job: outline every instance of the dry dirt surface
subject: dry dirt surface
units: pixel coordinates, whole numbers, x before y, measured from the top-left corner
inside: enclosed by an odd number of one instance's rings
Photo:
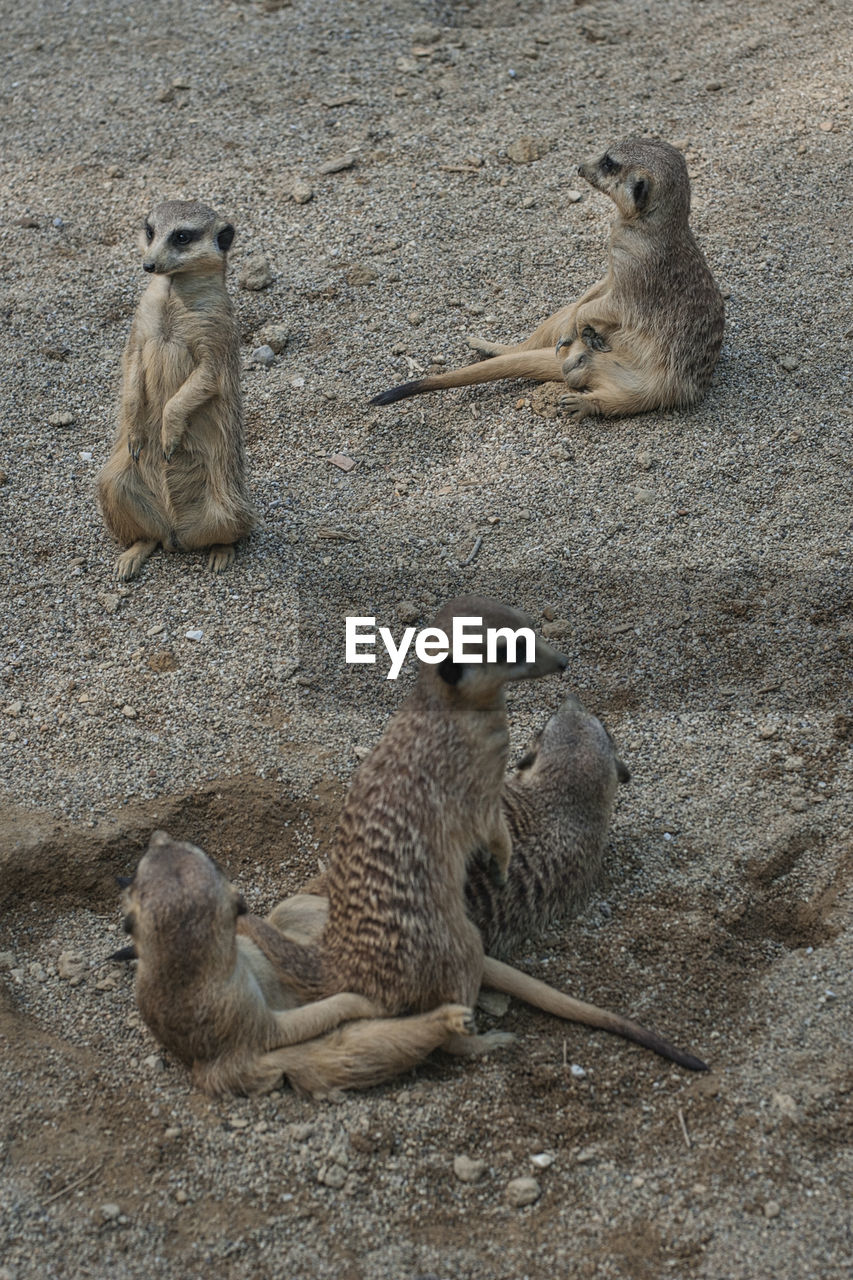
[[[290,1277],[308,1280],[545,1280],[552,1277],[838,1280],[851,1274],[851,1196],[850,505],[850,31],[844,0],[369,2],[3,1],[0,263],[3,327],[0,528],[0,1277]],[[499,1024],[518,1033],[516,1045],[482,1062],[437,1061],[382,1089],[323,1106],[291,1094],[211,1104],[159,1050],[134,1011],[131,971],[104,958],[122,941],[115,875],[130,872],[154,826],[203,844],[262,912],[317,869],[349,777],[414,678],[344,662],[344,615],[374,616],[396,634],[463,590],[492,594],[527,609],[571,659],[567,677],[510,692],[514,749],[572,688],[608,722],[634,775],[619,799],[603,880],[582,919],[530,947],[517,962],[571,992],[635,1015],[708,1059],[711,1073],[693,1077],[636,1048],[512,1005]],[[250,478],[264,521],[227,574],[209,576],[203,555],[154,556],[136,583],[116,584],[114,546],[94,507],[94,477],[111,446],[121,349],[144,281],[134,237],[148,208],[163,198],[202,198],[236,222],[230,279],[243,333]],[[727,336],[713,387],[696,410],[574,425],[547,390],[503,383],[371,409],[369,396],[432,365],[464,363],[466,333],[516,340],[602,275],[610,206],[577,177],[576,164],[629,132],[659,134],[685,150],[693,183],[693,225],[727,299]],[[252,357],[271,324],[288,339],[269,367]],[[262,257],[273,279],[262,291],[239,287],[241,272]],[[532,1175],[539,1197],[516,1206],[506,1187]],[[477,1181],[459,1180],[455,1156],[483,1162]]]

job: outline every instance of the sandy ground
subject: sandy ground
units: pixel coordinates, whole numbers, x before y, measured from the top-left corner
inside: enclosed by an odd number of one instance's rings
[[[3,360],[0,512],[0,901],[0,1278],[171,1275],[335,1277],[339,1280],[520,1280],[524,1277],[842,1278],[851,1268],[851,988],[849,439],[850,423],[850,42],[843,2],[477,3],[118,4],[4,1],[0,176]],[[513,1006],[502,1020],[518,1044],[484,1063],[431,1062],[412,1079],[326,1107],[290,1095],[210,1105],[158,1051],[133,1007],[132,974],[103,960],[120,938],[116,886],[157,824],[205,845],[262,911],[316,869],[350,773],[412,681],[344,663],[343,616],[368,614],[397,631],[461,590],[493,594],[530,610],[572,660],[565,682],[608,722],[635,776],[620,797],[602,886],[583,918],[518,959],[532,971],[587,998],[633,1013],[709,1059],[709,1076],[690,1077],[635,1048]],[[134,235],[149,206],[164,197],[203,198],[236,222],[231,279],[244,339],[250,480],[265,521],[226,575],[210,577],[201,556],[154,557],[137,583],[116,585],[113,546],[93,505],[94,477],[111,444],[120,353],[143,281]],[[727,337],[712,390],[696,411],[572,425],[523,383],[456,391],[380,411],[367,398],[432,363],[465,361],[465,333],[515,340],[602,274],[609,207],[577,178],[575,164],[628,132],[657,133],[685,149],[693,182],[693,225],[727,298]],[[555,680],[511,693],[512,740],[519,749],[565,692]],[[549,1152],[535,1204],[510,1207],[505,1186]],[[285,324],[290,341],[270,369],[251,364],[259,329]],[[266,256],[275,279],[261,293],[238,289],[239,271],[256,255]],[[458,1153],[486,1162],[481,1181],[465,1185],[452,1171]],[[544,154],[528,165],[511,158],[524,137]]]

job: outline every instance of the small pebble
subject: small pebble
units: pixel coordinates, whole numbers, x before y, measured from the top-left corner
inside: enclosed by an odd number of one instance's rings
[[[539,1184],[533,1177],[520,1177],[508,1182],[505,1191],[505,1196],[510,1205],[514,1207],[521,1207],[534,1203],[539,1197],[542,1191]]]
[[[137,712],[131,705],[125,704],[122,708],[122,714],[124,717],[132,720],[137,717]]]
[[[530,1155],[530,1162],[535,1168],[544,1170],[550,1167],[555,1162],[555,1157],[552,1153],[546,1152]]]
[[[186,1191],[180,1188],[175,1191],[174,1196],[175,1202],[182,1205],[188,1203],[188,1195]]]
[[[570,1071],[572,1076],[577,1079],[585,1079],[587,1074],[584,1068],[578,1064],[571,1064]]]
[[[778,1217],[781,1211],[781,1207],[778,1201],[770,1199],[764,1206],[764,1213],[766,1218],[770,1219]]]
[[[301,206],[311,201],[314,196],[313,188],[307,183],[300,180],[295,180],[291,188],[290,195],[292,200]]]
[[[254,342],[256,347],[269,347],[277,356],[285,349],[290,337],[290,328],[284,324],[276,323],[271,323],[264,326],[254,335]]]
[[[356,163],[356,158],[351,152],[331,158],[320,167],[319,172],[323,175],[329,175],[348,170],[353,168]]]
[[[348,1174],[346,1169],[341,1165],[337,1163],[332,1163],[321,1168],[317,1175],[318,1182],[333,1189],[340,1189],[346,1181]]]
[[[203,637],[204,632],[200,629],[190,629],[185,634],[185,638],[194,641],[200,641]]]
[[[779,365],[786,371],[791,372],[795,371],[799,366],[799,361],[796,356],[786,355],[779,358]]]
[[[240,288],[247,291],[260,291],[271,285],[274,279],[274,275],[267,259],[261,255],[256,255],[245,262],[238,273],[237,282]]]
[[[421,616],[421,610],[417,604],[412,600],[406,599],[398,603],[396,607],[397,618],[405,625],[411,625],[416,623]]]
[[[364,264],[356,264],[347,271],[345,278],[348,284],[353,287],[364,286],[374,283],[378,278],[376,270],[369,266]]]
[[[420,325],[423,321],[424,317],[423,313],[419,311],[413,311],[407,314],[407,319],[410,324],[414,326]]]
[[[566,192],[566,199],[571,203],[577,203],[581,201],[583,197],[583,193],[576,189],[571,189]]]
[[[466,1183],[473,1183],[480,1180],[486,1170],[486,1162],[480,1159],[472,1159],[463,1154],[454,1157],[453,1168],[456,1179]]]
[[[103,1221],[112,1221],[118,1218],[121,1212],[120,1208],[116,1203],[108,1202],[100,1206],[99,1212]]]
[[[506,156],[515,164],[530,164],[547,154],[551,149],[551,141],[541,137],[523,136],[506,147]]]
[[[63,427],[72,425],[76,420],[73,412],[69,411],[59,411],[52,414],[48,419],[48,424],[57,427]]]
[[[4,709],[5,714],[15,718],[19,715],[23,707],[23,703],[19,700],[9,703]]]
[[[275,360],[275,353],[271,346],[264,344],[253,349],[251,353],[251,358],[254,362],[262,365],[266,367],[272,366]]]

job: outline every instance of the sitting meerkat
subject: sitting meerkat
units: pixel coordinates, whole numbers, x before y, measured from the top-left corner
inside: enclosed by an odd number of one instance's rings
[[[136,995],[141,1015],[156,1039],[190,1071],[195,1085],[212,1095],[267,1092],[280,1084],[284,1075],[297,1091],[322,1095],[342,1087],[365,1087],[417,1063],[451,1035],[465,1036],[473,1025],[471,1010],[449,1004],[411,1018],[381,1019],[374,1016],[382,1010],[364,996],[345,992],[302,1006],[271,964],[248,938],[236,935],[236,920],[246,910],[241,896],[201,849],[155,831],[132,879],[124,883],[125,930],[133,937],[133,949],[117,952],[115,959],[137,958]]]
[[[609,234],[607,275],[579,299],[548,318],[524,341],[512,346],[472,337],[468,344],[487,359],[478,364],[406,383],[375,396],[371,403],[383,405],[430,391],[509,378],[529,378],[542,381],[564,379],[569,388],[561,400],[573,417],[629,415],[651,410],[690,407],[702,397],[710,382],[724,336],[724,306],[720,292],[689,226],[690,184],[684,156],[672,146],[660,140],[628,137],[579,169],[579,175],[614,202],[618,212]]]
[[[631,777],[604,725],[570,694],[551,717],[503,785],[502,800],[514,847],[505,889],[498,890],[479,858],[470,863],[464,891],[468,913],[479,928],[487,955],[505,959],[553,925],[578,913],[586,904],[599,876],[617,788]]]
[[[118,577],[132,579],[159,544],[165,551],[209,548],[208,568],[218,573],[234,560],[234,542],[250,532],[257,520],[246,488],[243,403],[240,382],[239,336],[232,304],[225,285],[226,258],[234,237],[234,226],[202,203],[172,201],[159,204],[146,220],[141,245],[144,254],[143,269],[153,276],[138,305],[123,356],[123,377],[118,428],[112,454],[97,478],[98,495],[105,524],[120,542],[131,544],[117,562]]]
[[[482,982],[559,1017],[620,1035],[692,1070],[705,1070],[705,1064],[632,1020],[577,1000],[499,961],[552,924],[581,910],[599,873],[603,850],[617,787],[630,776],[602,723],[570,695],[553,715],[503,787],[502,802],[512,836],[513,852],[504,889],[497,888],[489,871],[476,856],[468,865],[464,903],[488,953],[483,959]],[[266,918],[267,923],[301,946],[318,942],[328,921],[328,872],[312,878],[303,891],[279,903]]]

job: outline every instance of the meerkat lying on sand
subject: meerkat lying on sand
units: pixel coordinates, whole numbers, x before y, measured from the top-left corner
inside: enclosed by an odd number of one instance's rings
[[[577,912],[584,904],[599,873],[603,850],[617,787],[630,776],[602,723],[570,695],[550,718],[531,749],[503,785],[502,802],[512,836],[513,852],[504,889],[497,887],[489,871],[476,856],[469,864],[465,886],[465,906],[489,953],[483,959],[481,982],[562,1018],[607,1031],[633,1041],[692,1070],[705,1070],[705,1064],[632,1020],[577,1000],[495,959],[510,955],[530,937],[539,936],[548,926]],[[312,879],[303,892],[281,902],[267,917],[267,923],[301,946],[315,943],[322,935],[328,920],[328,872]],[[252,933],[256,927],[251,919],[247,926]]]
[[[690,185],[685,159],[675,148],[660,140],[628,137],[579,169],[580,176],[613,201],[618,211],[609,235],[607,275],[579,299],[544,321],[528,339],[515,345],[495,344],[482,339],[469,339],[469,346],[487,358],[482,363],[404,383],[375,397],[370,403],[385,405],[424,392],[508,378],[528,378],[543,381],[564,378],[570,389],[561,399],[573,417],[629,415],[655,409],[687,407],[699,400],[708,387],[721,348],[724,326],[724,301],[689,227]]]
[[[209,1094],[268,1092],[286,1078],[301,1093],[327,1093],[340,1087],[360,1087],[416,1064],[451,1035],[465,1036],[474,1023],[470,1009],[449,1004],[412,1018],[376,1019],[379,1007],[361,994],[341,993],[301,1006],[275,969],[248,938],[236,936],[236,920],[246,910],[241,896],[201,849],[156,831],[133,877],[124,887],[125,928],[133,940],[133,949],[116,953],[116,958],[137,958],[136,995],[141,1015],[156,1039],[190,1071],[195,1084]],[[347,1025],[324,1036],[345,1021]]]
[[[240,383],[239,334],[225,282],[226,256],[234,237],[234,227],[202,203],[173,201],[157,205],[144,225],[143,268],[154,277],[139,302],[124,353],[119,425],[111,457],[98,476],[98,494],[105,524],[120,542],[131,544],[116,563],[120,579],[133,578],[159,544],[167,551],[209,548],[208,566],[218,573],[234,560],[234,543],[253,529],[256,515],[246,489],[243,404]]]

